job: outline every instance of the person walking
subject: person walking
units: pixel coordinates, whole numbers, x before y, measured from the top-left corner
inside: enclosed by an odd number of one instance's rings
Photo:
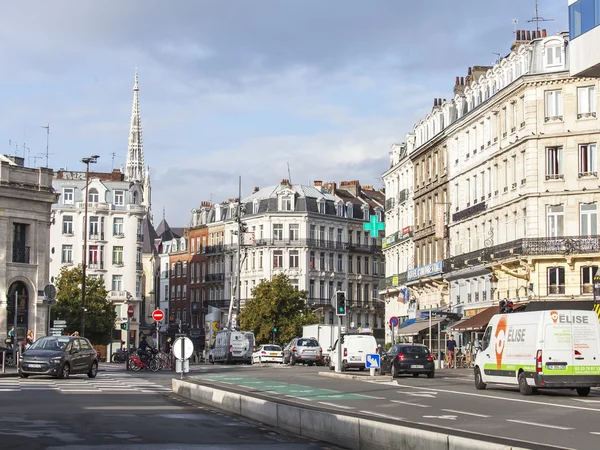
[[[455,352],[457,345],[455,340],[454,339],[453,335],[451,335],[447,341],[448,366],[450,368],[454,368],[455,364]]]
[[[26,338],[26,348],[28,348],[33,344],[34,340],[34,335],[32,329],[28,330]]]
[[[11,326],[7,334],[8,337],[7,338],[6,343],[10,345],[10,348],[14,348],[13,347],[15,343],[15,333],[14,326]]]

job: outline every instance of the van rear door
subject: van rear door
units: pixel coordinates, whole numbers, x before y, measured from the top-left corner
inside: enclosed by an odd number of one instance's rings
[[[235,331],[231,333],[231,339],[230,343],[231,347],[231,352],[233,357],[241,358],[245,357],[246,353],[249,348],[249,341],[246,335],[240,332]]]
[[[572,327],[573,339],[574,368],[573,373],[576,375],[600,375],[600,336],[598,318],[595,312],[573,311],[574,318]]]
[[[344,343],[348,350],[348,354],[347,361],[350,363],[356,363],[358,362],[365,363],[367,354],[377,353],[377,344],[375,338],[371,335],[353,335],[347,337],[348,341]]]
[[[573,350],[572,317],[571,315],[572,311],[552,311],[550,314],[550,320],[545,320],[542,354],[542,371],[544,376],[561,375],[567,375],[573,372],[574,355]]]

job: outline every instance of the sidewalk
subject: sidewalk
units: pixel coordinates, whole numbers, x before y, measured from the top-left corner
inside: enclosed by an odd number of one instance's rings
[[[5,373],[2,373],[0,370],[0,378],[11,377],[17,377],[18,375],[17,369],[14,367],[5,367]]]

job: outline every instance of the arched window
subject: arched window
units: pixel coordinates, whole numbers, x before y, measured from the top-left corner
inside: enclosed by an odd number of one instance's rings
[[[99,199],[99,194],[96,188],[90,188],[88,194],[88,202],[93,203],[98,203]]]
[[[135,191],[133,193],[133,204],[138,204],[139,199],[138,198],[138,193],[139,192]]]

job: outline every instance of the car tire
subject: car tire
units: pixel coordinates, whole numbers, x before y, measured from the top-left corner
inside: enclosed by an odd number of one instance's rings
[[[481,372],[479,368],[480,367],[476,367],[474,371],[475,386],[477,390],[482,390],[486,389],[487,385],[482,379]]]
[[[433,371],[428,373],[427,374],[427,378],[431,379],[435,377],[435,372]]]
[[[522,395],[530,395],[534,392],[533,391],[532,387],[527,384],[527,379],[524,373],[522,372],[518,375],[519,390]]]
[[[88,375],[89,378],[96,378],[98,370],[98,366],[97,362],[93,361],[91,366],[90,369],[90,370],[87,375]]]
[[[364,371],[365,369],[365,367],[361,367],[360,366],[359,371]]]
[[[393,379],[394,378],[398,378],[399,375],[396,368],[394,364],[392,364],[391,367],[390,373]]]
[[[591,388],[589,387],[582,387],[576,389],[577,394],[581,397],[586,397],[590,394]]]
[[[335,368],[334,365],[330,363],[329,365],[329,369],[332,371],[336,369]]]
[[[20,378],[28,378],[29,374],[24,373],[20,372],[19,374]]]
[[[69,377],[70,373],[70,366],[68,363],[64,363],[58,375],[58,378],[62,379],[66,379]]]

